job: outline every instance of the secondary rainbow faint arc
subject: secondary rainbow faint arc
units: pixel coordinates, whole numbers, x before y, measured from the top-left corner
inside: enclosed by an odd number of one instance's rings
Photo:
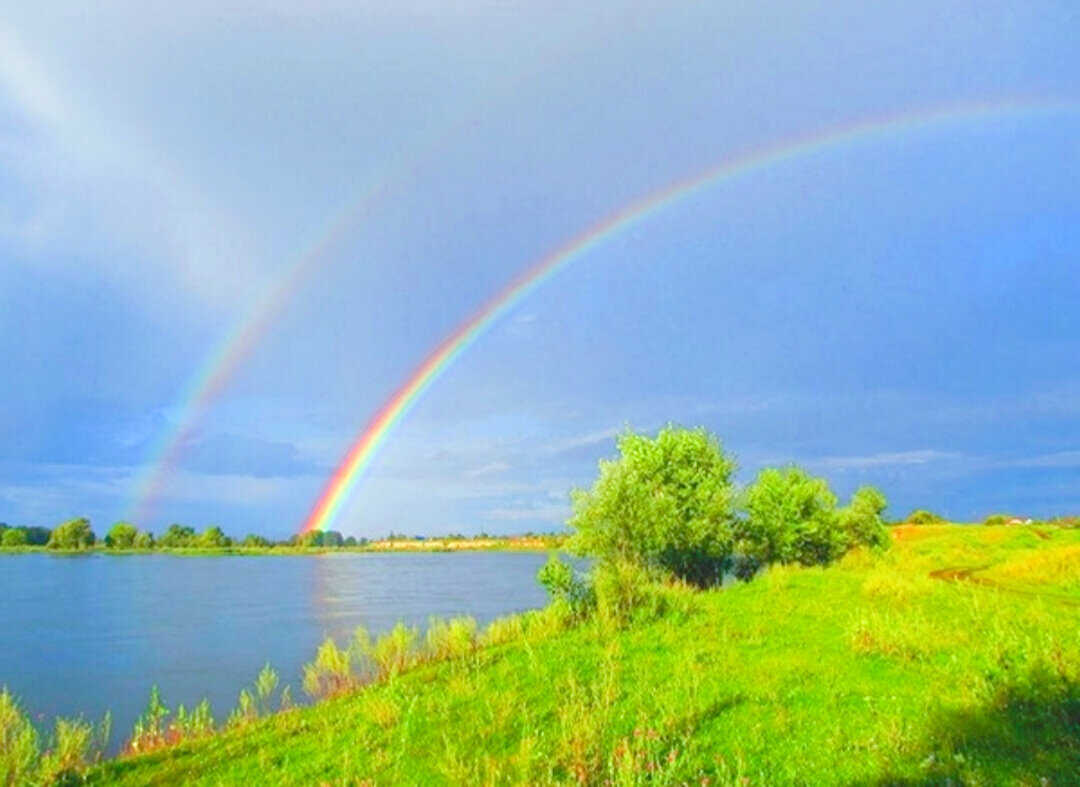
[[[462,132],[477,122],[473,116],[467,116],[436,137],[419,146],[420,152],[404,155],[402,164],[388,166],[329,220],[316,235],[316,240],[284,267],[284,271],[264,292],[230,331],[226,332],[190,378],[178,401],[182,403],[177,425],[165,433],[155,445],[146,469],[138,482],[128,518],[138,523],[145,523],[150,517],[167,479],[175,467],[192,437],[196,434],[212,402],[217,398],[237,369],[276,322],[297,291],[327,259],[331,252],[369,211],[396,188],[409,181]]]
[[[634,201],[569,240],[521,273],[438,345],[376,413],[348,451],[321,494],[299,533],[325,529],[337,516],[350,493],[394,427],[441,374],[496,320],[561,270],[611,238],[664,209],[707,188],[771,166],[871,138],[963,122],[1002,117],[1034,111],[1075,108],[1075,103],[1056,100],[1024,98],[932,108],[867,119],[795,138],[744,153]]]

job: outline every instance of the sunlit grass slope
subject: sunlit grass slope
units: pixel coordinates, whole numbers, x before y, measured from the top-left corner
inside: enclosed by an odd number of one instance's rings
[[[566,631],[537,629],[457,660],[425,666],[354,694],[258,721],[245,729],[101,766],[91,776],[97,783],[342,783],[845,784],[1076,784],[1080,767],[1080,619],[1077,560],[1080,532],[1052,528],[927,526],[894,528],[894,547],[883,556],[855,552],[829,569],[776,569],[748,584],[700,594],[681,591],[689,599],[659,619],[639,620],[618,629],[590,621]]]

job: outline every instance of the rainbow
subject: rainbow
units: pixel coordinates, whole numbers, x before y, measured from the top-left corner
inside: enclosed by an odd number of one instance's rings
[[[477,122],[475,116],[467,115],[439,134],[414,147],[396,163],[390,164],[341,209],[331,217],[315,235],[315,240],[283,267],[283,271],[211,350],[190,378],[178,398],[182,405],[174,426],[165,432],[155,444],[145,470],[139,478],[127,520],[145,524],[153,515],[155,507],[186,449],[197,434],[211,405],[220,395],[236,371],[277,321],[298,290],[327,261],[353,228],[395,190],[411,181],[458,136]]]
[[[850,144],[898,134],[1034,112],[1074,109],[1074,103],[1058,100],[1023,98],[989,102],[954,105],[865,119],[745,152],[628,204],[577,235],[526,269],[440,343],[380,408],[349,449],[322,492],[300,530],[301,534],[324,529],[337,517],[345,501],[395,427],[454,360],[464,353],[494,322],[563,269],[622,232],[665,209],[704,190],[763,169]]]

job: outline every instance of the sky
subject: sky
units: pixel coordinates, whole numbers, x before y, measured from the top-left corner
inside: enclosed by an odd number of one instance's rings
[[[440,374],[392,429],[329,526],[354,535],[557,531],[570,513],[569,490],[590,485],[620,430],[653,431],[668,422],[709,428],[738,459],[742,483],[764,466],[797,463],[827,478],[842,497],[864,483],[883,489],[894,517],[923,506],[962,521],[1002,512],[1036,517],[1080,512],[1080,11],[1070,2],[579,3],[247,1],[120,3],[0,2],[0,522],[45,525],[87,515],[100,533],[122,517],[160,533],[171,522],[286,538],[299,529],[349,448],[384,404],[438,345],[531,265],[635,203],[730,161],[868,124],[881,129],[787,155],[669,202],[591,247],[506,310]]]

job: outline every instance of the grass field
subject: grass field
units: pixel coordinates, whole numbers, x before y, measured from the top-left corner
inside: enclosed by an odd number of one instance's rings
[[[946,526],[894,527],[894,546],[882,556],[858,551],[829,569],[775,569],[750,583],[710,592],[672,590],[668,613],[616,627],[592,619],[567,629],[549,616],[534,615],[530,625],[503,621],[488,639],[502,642],[440,663],[428,663],[352,694],[267,717],[216,736],[102,764],[89,773],[92,783],[497,784],[508,783],[673,784],[1078,784],[1080,775],[1080,531],[1049,528]]]

